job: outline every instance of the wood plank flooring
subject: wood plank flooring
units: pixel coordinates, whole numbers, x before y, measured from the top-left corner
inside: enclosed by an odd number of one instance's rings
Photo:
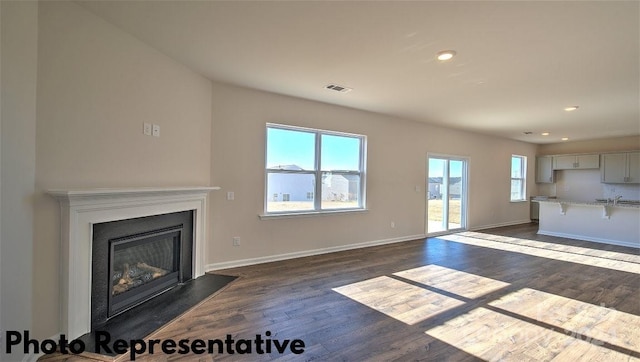
[[[146,339],[223,339],[228,335],[235,339],[252,339],[269,331],[272,339],[299,339],[305,342],[304,354],[280,353],[272,349],[270,354],[144,354],[137,356],[136,361],[267,361],[403,361],[548,360],[565,361],[588,360],[612,361],[640,360],[640,283],[638,249],[599,244],[537,235],[537,224],[527,224],[459,235],[454,238],[433,238],[225,270],[215,272],[240,277],[222,291]],[[81,356],[48,355],[39,360],[48,362],[92,360]],[[119,360],[128,360],[130,355],[122,355]]]

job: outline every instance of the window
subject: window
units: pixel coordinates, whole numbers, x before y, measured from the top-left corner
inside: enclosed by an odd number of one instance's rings
[[[512,155],[511,160],[511,201],[526,201],[526,156]]]
[[[273,198],[265,198],[265,210],[266,214],[317,212],[353,209],[363,209],[365,190],[364,173],[366,142],[366,136],[272,124],[266,124],[266,195],[273,195]]]

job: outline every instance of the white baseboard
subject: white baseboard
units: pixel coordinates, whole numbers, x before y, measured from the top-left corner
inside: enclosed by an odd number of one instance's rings
[[[414,235],[388,239],[365,242],[310,250],[260,257],[209,264],[205,265],[205,271],[212,271],[230,268],[252,265],[304,257],[324,254],[342,251],[362,248],[388,244],[427,238],[423,233],[418,235]]]
[[[543,230],[539,230],[537,234],[558,237],[566,238],[585,241],[601,243],[616,245],[635,248],[639,248],[640,244],[631,242],[615,240],[606,239],[590,237],[586,236],[578,235],[563,233],[547,231]]]
[[[476,226],[469,229],[471,231],[476,231],[494,228],[510,226],[518,225],[523,224],[527,224],[531,223],[531,219],[528,219],[524,220],[514,221],[501,223],[486,225]]]

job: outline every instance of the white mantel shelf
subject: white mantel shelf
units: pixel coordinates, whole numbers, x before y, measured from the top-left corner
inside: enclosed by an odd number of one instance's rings
[[[219,187],[165,187],[163,188],[107,188],[85,189],[71,190],[53,189],[48,191],[47,193],[59,200],[82,201],[103,199],[104,200],[109,200],[136,197],[169,196],[174,195],[185,195],[207,193],[221,188]]]
[[[204,274],[206,247],[205,224],[207,208],[206,204],[208,193],[221,187],[198,187],[135,188],[105,189],[49,190],[48,194],[57,199],[60,205],[61,235],[60,247],[61,267],[60,293],[61,303],[61,331],[71,340],[91,331],[91,267],[93,232],[93,224],[184,211],[194,211],[194,234],[193,277],[198,277]]]

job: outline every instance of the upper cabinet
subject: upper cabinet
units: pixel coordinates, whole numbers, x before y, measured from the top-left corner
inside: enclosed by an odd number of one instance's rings
[[[554,183],[553,160],[553,156],[537,156],[536,159],[536,183]]]
[[[601,182],[606,183],[640,183],[640,152],[628,152],[624,153],[616,153],[602,154],[601,157],[602,164],[601,171]]]
[[[596,169],[600,168],[600,154],[588,154],[586,155],[573,155],[553,156],[553,170],[581,169]]]

